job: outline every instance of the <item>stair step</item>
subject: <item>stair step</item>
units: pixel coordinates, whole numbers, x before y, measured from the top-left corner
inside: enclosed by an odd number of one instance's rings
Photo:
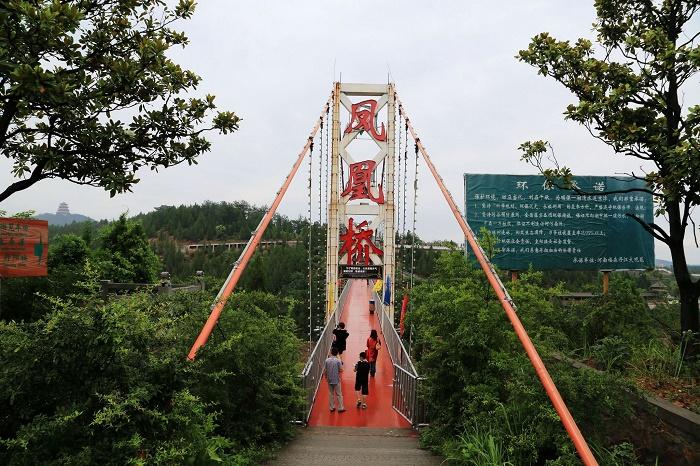
[[[310,466],[336,464],[347,466],[385,465],[390,466],[398,465],[432,466],[441,464],[441,459],[427,451],[419,449],[417,435],[410,429],[392,429],[333,427],[311,427],[299,429],[299,435],[278,454],[276,459],[267,463],[269,465],[306,465]]]

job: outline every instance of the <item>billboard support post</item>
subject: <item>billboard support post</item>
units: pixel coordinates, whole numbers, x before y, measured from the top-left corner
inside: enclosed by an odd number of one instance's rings
[[[608,270],[604,270],[603,273],[603,295],[607,295],[609,291],[609,279],[610,271]]]

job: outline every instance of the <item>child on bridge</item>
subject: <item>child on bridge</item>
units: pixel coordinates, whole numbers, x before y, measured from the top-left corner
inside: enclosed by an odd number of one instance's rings
[[[367,360],[365,351],[359,354],[359,361],[355,363],[354,370],[356,374],[355,389],[357,393],[357,407],[367,409],[366,398],[368,394],[368,383],[370,368],[370,364]]]

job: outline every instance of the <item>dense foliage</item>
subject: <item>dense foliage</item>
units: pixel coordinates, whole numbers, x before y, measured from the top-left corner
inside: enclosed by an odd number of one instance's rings
[[[59,178],[78,184],[102,187],[112,195],[129,190],[138,180],[135,173],[142,167],[157,169],[186,162],[191,164],[211,147],[203,134],[214,129],[226,133],[237,129],[239,118],[231,112],[221,112],[210,118],[215,108],[213,96],[189,97],[200,82],[199,76],[171,61],[172,48],[186,46],[188,37],[173,28],[175,21],[191,18],[196,3],[192,0],[180,0],[176,5],[162,0],[136,0],[115,2],[110,0],[18,1],[0,2],[0,154],[11,160],[13,175],[19,179],[0,192],[0,201],[44,179]]]
[[[223,314],[216,334],[193,363],[184,357],[206,316],[211,298],[209,294],[177,294],[155,297],[149,294],[137,294],[102,302],[96,292],[96,283],[87,266],[82,291],[71,296],[52,299],[52,310],[34,323],[0,323],[0,344],[13,350],[1,353],[0,365],[0,463],[12,465],[173,464],[248,464],[260,457],[266,446],[286,439],[302,403],[297,379],[299,340],[294,336],[292,320],[260,309],[276,299],[262,294],[237,294]]]
[[[626,213],[652,236],[669,247],[680,295],[682,330],[698,333],[700,329],[699,299],[700,295],[700,280],[691,277],[686,260],[686,233],[697,234],[691,215],[700,202],[700,104],[685,104],[686,87],[694,85],[700,66],[700,49],[697,16],[700,0],[637,1],[633,0],[595,0],[597,20],[594,26],[598,48],[590,40],[579,39],[573,44],[568,41],[558,41],[546,32],[533,37],[528,49],[519,51],[519,59],[537,69],[540,74],[553,78],[573,94],[579,101],[568,106],[565,113],[566,118],[585,126],[592,136],[607,144],[618,154],[635,158],[644,163],[641,173],[630,173],[634,178],[646,181],[648,188],[639,190],[652,193],[657,207],[656,216],[666,216],[669,227],[665,229],[652,219],[643,219],[631,212]],[[524,159],[538,167],[550,181],[577,191],[573,174],[567,167],[544,167],[543,160],[550,147],[546,141],[535,141],[522,144]]]
[[[101,272],[102,278],[117,282],[151,283],[155,281],[160,271],[160,261],[148,242],[144,230],[139,222],[127,220],[124,213],[118,220],[102,229],[97,239],[97,248],[95,258]]]
[[[419,372],[425,379],[423,396],[431,414],[431,426],[422,438],[425,444],[446,456],[454,464],[476,465],[495,464],[580,464],[577,455],[499,303],[481,272],[473,268],[459,252],[439,255],[434,275],[414,288],[412,295],[413,306],[406,324],[413,329],[411,346]],[[628,431],[627,420],[632,414],[626,394],[638,374],[655,370],[662,380],[680,376],[675,371],[681,358],[654,319],[661,311],[652,315],[640,296],[633,279],[614,274],[609,294],[571,307],[562,305],[556,297],[563,290],[560,286],[542,287],[543,273],[527,272],[508,288],[518,308],[518,314],[537,347],[576,421],[603,464],[637,465],[634,438]],[[581,370],[572,367],[566,356],[582,358],[603,371]],[[680,375],[697,379],[697,368],[686,367]],[[660,355],[656,357],[650,349],[651,344]]]

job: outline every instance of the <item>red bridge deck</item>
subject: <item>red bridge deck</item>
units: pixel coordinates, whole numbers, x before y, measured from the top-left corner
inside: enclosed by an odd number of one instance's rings
[[[347,349],[343,355],[344,370],[341,376],[343,398],[346,411],[342,413],[330,412],[328,386],[324,378],[321,382],[309,421],[310,426],[377,427],[393,427],[408,428],[411,424],[392,408],[393,367],[376,314],[370,315],[368,309],[370,291],[364,280],[351,280],[347,301],[340,317],[350,335],[347,341]],[[376,376],[370,379],[367,409],[356,408],[356,393],[354,389],[355,374],[352,369],[359,358],[359,353],[366,350],[366,341],[372,329],[376,329],[383,345],[379,352]]]

